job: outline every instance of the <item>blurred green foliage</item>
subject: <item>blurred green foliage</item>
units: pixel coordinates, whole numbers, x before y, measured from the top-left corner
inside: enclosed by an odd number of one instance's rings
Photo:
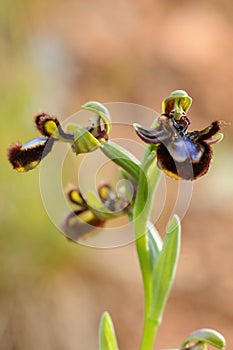
[[[36,104],[37,96],[41,94],[44,82],[40,75],[40,71],[33,63],[27,54],[27,38],[29,32],[31,16],[35,15],[33,6],[37,4],[30,1],[20,1],[2,1],[0,6],[1,58],[0,108],[1,124],[1,144],[0,161],[1,165],[0,180],[1,203],[0,220],[1,231],[0,238],[1,253],[0,258],[0,292],[12,292],[16,287],[17,283],[23,283],[23,279],[48,273],[49,269],[58,269],[69,261],[77,248],[66,242],[62,236],[50,221],[45,210],[40,196],[38,170],[33,171],[27,174],[19,174],[12,170],[11,166],[6,158],[6,148],[14,141],[25,142],[30,139],[38,136],[33,124],[33,115],[37,110]]]

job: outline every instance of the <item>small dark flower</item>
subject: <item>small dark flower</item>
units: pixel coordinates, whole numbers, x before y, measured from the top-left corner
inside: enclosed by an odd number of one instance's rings
[[[191,102],[188,98],[186,92],[182,95],[180,90],[178,90],[179,94],[170,96],[163,104],[163,112],[158,119],[156,127],[148,129],[134,123],[135,130],[140,138],[147,143],[156,145],[157,163],[158,167],[168,175],[177,179],[194,180],[205,174],[208,170],[213,154],[211,145],[220,141],[223,136],[219,133],[221,122],[216,121],[202,130],[191,132],[187,130],[190,122],[184,110],[189,108]]]
[[[98,218],[92,211],[89,207],[86,201],[77,187],[73,187],[68,190],[67,195],[68,199],[74,204],[75,204],[77,209],[67,215],[62,225],[62,228],[67,238],[73,241],[77,241],[84,236],[92,234],[96,232],[100,228],[104,226],[106,220]]]
[[[14,169],[20,172],[25,172],[35,168],[46,155],[51,151],[54,141],[70,143],[73,151],[77,154],[91,152],[100,147],[101,143],[108,140],[108,136],[111,130],[111,117],[106,107],[99,103],[91,101],[85,104],[83,108],[95,113],[95,115],[90,118],[90,126],[84,127],[84,128],[77,125],[70,125],[67,127],[67,131],[64,131],[57,117],[51,115],[43,112],[36,115],[34,120],[38,131],[45,137],[34,139],[22,145],[17,143],[11,145],[8,150],[8,158]]]
[[[66,237],[74,241],[77,241],[81,238],[86,238],[87,236],[95,234],[100,228],[104,227],[107,220],[115,218],[127,213],[130,205],[128,198],[119,198],[110,185],[104,184],[99,187],[98,192],[100,200],[92,193],[88,200],[83,197],[80,191],[77,187],[73,187],[68,190],[67,196],[72,203],[75,204],[77,209],[67,215],[63,222],[62,227]]]
[[[193,180],[205,174],[208,170],[213,154],[211,145],[220,141],[222,138],[221,134],[216,135],[220,130],[220,122],[216,121],[211,124],[211,125],[200,131],[189,132],[185,130],[186,126],[171,124],[171,120],[168,116],[165,123],[163,118],[161,123],[159,120],[158,126],[153,129],[146,129],[137,124],[134,126],[137,133],[141,139],[150,144],[157,145],[156,151],[157,155],[157,161],[158,167],[171,177],[178,179]],[[215,134],[216,138],[212,138]]]
[[[121,212],[127,209],[127,208],[130,204],[130,200],[126,196],[120,197],[118,196],[109,184],[102,184],[98,189],[98,193],[101,200],[105,207],[112,211],[116,213]]]

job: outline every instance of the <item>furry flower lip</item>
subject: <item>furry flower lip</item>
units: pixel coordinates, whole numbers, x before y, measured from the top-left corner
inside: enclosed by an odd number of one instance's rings
[[[54,144],[54,142],[60,139],[65,142],[73,142],[73,135],[65,132],[62,130],[59,120],[55,117],[46,113],[40,113],[35,116],[34,120],[36,127],[43,137],[33,139],[23,144],[17,143],[13,143],[8,149],[8,159],[12,165],[14,169],[20,172],[26,172],[33,169],[40,163],[42,159],[50,153]]]
[[[191,104],[191,99],[184,90],[177,90],[171,94],[168,98],[164,100],[162,106],[163,112],[158,119],[155,127],[150,128],[146,128],[138,124],[134,124],[134,128],[139,137],[144,141],[149,144],[155,145],[154,151],[157,153],[157,165],[166,174],[176,179],[193,180],[203,176],[208,171],[213,154],[212,145],[220,141],[224,137],[220,132],[222,122],[218,121],[214,121],[210,125],[203,129],[198,131],[188,131],[190,121],[186,113]]]

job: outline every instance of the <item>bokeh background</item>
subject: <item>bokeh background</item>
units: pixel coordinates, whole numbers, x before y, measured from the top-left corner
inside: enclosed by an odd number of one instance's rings
[[[0,227],[0,349],[5,350],[57,350],[98,349],[98,324],[102,312],[107,309],[113,317],[120,349],[138,349],[140,344],[143,310],[143,294],[141,280],[134,243],[118,249],[104,250],[93,249],[69,243],[53,225],[46,213],[40,195],[38,169],[25,174],[19,174],[12,170],[6,158],[6,149],[12,141],[25,141],[37,136],[32,121],[33,115],[39,111],[44,110],[65,118],[79,110],[81,105],[88,100],[132,102],[160,111],[161,102],[173,89],[186,89],[194,100],[190,113],[193,129],[201,129],[217,118],[230,122],[224,129],[224,141],[214,147],[215,157],[209,174],[195,182],[192,199],[188,212],[183,220],[183,237],[181,254],[176,281],[165,312],[163,324],[160,328],[155,348],[159,349],[179,346],[185,336],[193,330],[203,327],[211,327],[223,333],[228,340],[228,349],[233,348],[233,281],[232,277],[233,265],[232,209],[233,199],[232,175],[233,171],[232,133],[233,53],[233,6],[230,0],[199,1],[143,0],[97,1],[63,0],[0,0],[0,114],[1,118],[0,185],[1,200]],[[158,229],[164,233],[166,215],[157,222]],[[170,180],[169,187],[175,186],[175,181]]]

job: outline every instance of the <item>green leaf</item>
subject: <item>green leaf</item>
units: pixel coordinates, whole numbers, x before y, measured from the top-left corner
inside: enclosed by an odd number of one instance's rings
[[[183,342],[181,347],[183,348],[187,347],[188,343],[195,341],[203,343],[206,343],[215,347],[218,349],[223,350],[226,348],[226,341],[224,337],[220,333],[215,330],[206,328],[205,328],[194,331],[190,334]]]
[[[91,111],[95,113],[102,118],[107,129],[107,134],[109,134],[111,130],[111,117],[109,112],[107,108],[102,104],[98,102],[94,101],[90,101],[81,106],[83,109]]]
[[[148,317],[158,324],[162,323],[161,322],[163,313],[169,293],[171,289],[175,275],[178,258],[179,254],[180,246],[180,238],[181,232],[179,218],[176,216],[174,216],[168,225],[164,242],[163,247],[153,269],[152,276],[152,300],[150,310]]]
[[[99,330],[99,349],[102,350],[118,350],[118,347],[115,334],[114,327],[110,316],[108,312],[104,312],[101,318],[101,320]]]
[[[115,143],[110,141],[107,142],[103,142],[101,145],[101,148],[100,148],[105,155],[115,163],[126,171],[136,180],[139,180],[140,168],[139,162],[136,157],[122,147]]]
[[[152,270],[155,265],[156,261],[162,249],[162,245],[163,243],[161,238],[158,232],[155,228],[153,224],[149,221],[148,223],[147,221],[147,233],[148,245],[150,260],[151,264],[151,268]]]
[[[151,303],[152,281],[152,259],[151,257],[153,253],[150,251],[150,247],[148,241],[148,229],[150,213],[152,208],[153,199],[155,190],[158,184],[160,177],[160,171],[157,166],[155,160],[155,156],[148,151],[147,146],[144,154],[138,181],[138,187],[135,202],[133,213],[133,223],[136,241],[136,245],[138,257],[143,278],[145,306],[145,313],[148,314],[150,307]]]

